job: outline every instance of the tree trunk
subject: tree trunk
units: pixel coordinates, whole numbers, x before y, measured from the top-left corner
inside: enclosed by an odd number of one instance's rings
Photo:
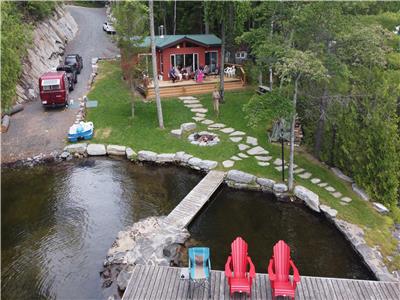
[[[263,83],[262,79],[263,75],[262,77],[262,72],[260,69],[258,79],[259,85],[262,85]]]
[[[176,10],[177,0],[175,0],[174,3],[174,20],[173,35],[177,34],[176,33]]]
[[[270,64],[269,69],[269,85],[270,91],[272,91],[273,85],[273,75],[272,64]],[[273,19],[271,22],[270,37],[272,41],[273,32],[274,22]]]
[[[155,41],[154,24],[153,0],[149,0],[149,7],[150,29],[151,43],[152,61],[153,75],[153,79],[156,97],[157,112],[159,124],[159,128],[164,129],[164,126],[162,110],[160,95],[159,85],[158,78],[157,70],[156,53]]]
[[[294,150],[295,132],[296,112],[297,95],[298,91],[298,82],[300,78],[300,75],[298,75],[295,80],[294,92],[293,97],[293,110],[291,126],[290,139],[290,151],[288,179],[288,186],[289,190],[293,190],[294,180],[293,172],[294,166],[293,168],[294,162]]]
[[[136,87],[132,79],[130,81],[131,97],[131,117],[134,118],[135,110],[134,104],[136,93]]]
[[[327,106],[328,89],[326,85],[322,96],[320,100],[319,111],[319,118],[318,122],[315,137],[314,154],[319,160],[320,158],[320,154],[323,142],[323,136],[325,124],[325,118]]]
[[[220,102],[224,103],[224,71],[225,51],[225,23],[223,19],[221,22],[221,52],[220,71]]]

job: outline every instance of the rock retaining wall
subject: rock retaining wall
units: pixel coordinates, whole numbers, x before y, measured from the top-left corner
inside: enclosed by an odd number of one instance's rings
[[[46,20],[38,23],[33,32],[31,47],[27,50],[27,54],[24,60],[22,73],[19,81],[16,87],[17,95],[17,102],[20,103],[28,101],[36,100],[38,95],[38,78],[44,73],[58,66],[64,53],[66,43],[72,40],[78,30],[78,25],[65,7],[60,5],[56,9],[52,16]]]

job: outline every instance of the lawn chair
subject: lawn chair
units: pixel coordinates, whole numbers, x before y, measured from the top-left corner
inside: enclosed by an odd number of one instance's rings
[[[225,265],[225,275],[228,281],[230,288],[230,293],[231,297],[235,292],[243,293],[247,293],[251,298],[251,292],[252,280],[256,277],[255,268],[250,257],[248,255],[248,245],[241,237],[237,237],[231,245],[231,256],[229,256]],[[250,268],[248,273],[247,271],[247,267],[248,263]]]
[[[208,290],[208,295],[211,299],[211,280],[210,282],[211,273],[210,250],[206,247],[193,247],[189,249],[189,298],[191,298],[193,291],[196,286],[199,286],[203,288]]]
[[[269,260],[268,272],[272,290],[272,298],[274,299],[278,296],[284,296],[292,298],[290,299],[295,299],[295,293],[296,285],[300,282],[300,278],[299,273],[296,267],[290,257],[290,248],[283,240],[279,240],[273,248],[273,257]],[[289,276],[290,266],[293,270],[293,281],[290,281]]]

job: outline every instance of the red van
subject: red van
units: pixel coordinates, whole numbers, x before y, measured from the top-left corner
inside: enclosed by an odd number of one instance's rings
[[[47,107],[52,106],[52,107],[59,106],[64,106],[68,105],[68,98],[69,84],[67,75],[65,71],[59,72],[48,72],[42,75],[39,79],[39,83],[40,97],[42,105]]]

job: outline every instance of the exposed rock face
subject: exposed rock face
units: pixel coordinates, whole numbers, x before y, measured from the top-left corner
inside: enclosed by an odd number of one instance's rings
[[[296,197],[304,201],[308,207],[309,206],[312,210],[319,212],[320,212],[319,203],[319,196],[313,192],[302,186],[296,186],[294,190],[294,193]]]
[[[31,46],[27,51],[27,55],[23,63],[22,73],[19,82],[16,87],[17,93],[17,102],[20,103],[28,101],[36,100],[38,93],[38,78],[44,73],[59,65],[61,58],[64,54],[65,44],[72,40],[78,30],[78,26],[73,18],[67,10],[63,6],[59,6],[55,11],[52,17],[39,23],[36,27],[33,33]]]

